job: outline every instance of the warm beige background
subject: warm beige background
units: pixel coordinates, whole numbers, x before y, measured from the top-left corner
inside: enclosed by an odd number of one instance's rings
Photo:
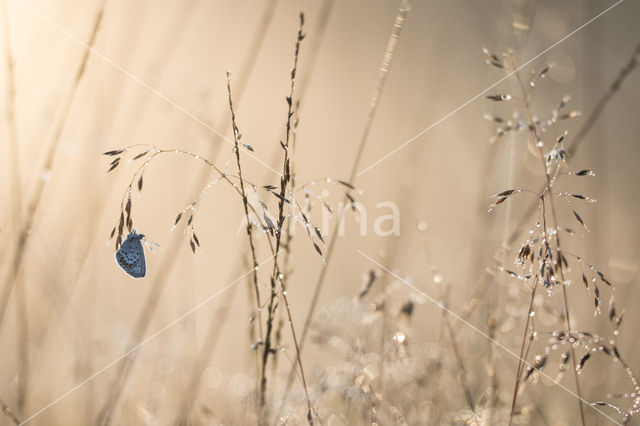
[[[237,232],[242,211],[236,196],[223,185],[216,186],[202,202],[196,224],[203,249],[195,257],[184,240],[170,232],[173,218],[199,191],[195,181],[201,165],[180,157],[160,158],[145,174],[145,190],[133,202],[137,229],[163,246],[155,255],[148,254],[148,278],[134,281],[121,272],[113,260],[113,246],[106,243],[133,165],[125,163],[108,175],[103,151],[141,142],[190,150],[224,164],[231,146],[180,109],[230,137],[225,72],[231,70],[238,88],[235,102],[244,142],[253,145],[257,158],[280,170],[278,140],[282,135],[298,10],[306,11],[307,25],[300,66],[301,110],[296,166],[301,182],[324,177],[348,177],[399,2],[387,0],[334,1],[322,40],[317,20],[327,1],[107,0],[94,49],[122,69],[92,54],[61,133],[51,171],[42,172],[45,154],[85,49],[70,37],[87,42],[100,2],[73,0],[8,0],[11,47],[15,60],[15,104],[19,162],[19,191],[26,203],[44,176],[49,174],[28,241],[20,276],[28,305],[28,397],[21,418],[27,417],[126,351],[133,326],[149,294],[164,283],[146,337],[246,272],[244,232]],[[541,178],[520,138],[488,144],[493,127],[481,115],[506,109],[479,98],[358,179],[361,202],[368,207],[370,236],[360,237],[351,219],[334,255],[319,304],[358,294],[364,275],[373,265],[354,251],[359,248],[431,292],[429,265],[436,266],[452,287],[451,308],[458,311],[503,239],[523,213],[526,196],[488,215],[489,195],[514,185],[537,187]],[[608,1],[413,1],[360,167],[366,167],[500,79],[505,74],[484,64],[483,46],[498,51],[512,44],[521,63],[528,60],[612,4]],[[630,75],[571,163],[573,168],[590,167],[598,176],[573,187],[598,199],[597,207],[580,208],[591,230],[570,245],[600,267],[617,283],[617,301],[628,310],[620,345],[632,367],[640,368],[636,339],[640,237],[636,223],[640,207],[638,155],[640,72]],[[164,425],[171,422],[211,317],[228,308],[219,342],[210,360],[204,394],[206,403],[221,421],[230,422],[248,407],[230,390],[236,384],[251,383],[254,371],[247,328],[250,313],[245,280],[140,348],[118,412],[120,424],[143,424],[141,403]],[[558,65],[538,87],[534,108],[544,117],[566,92],[572,95],[571,107],[588,113],[639,41],[640,4],[628,0],[532,63],[538,70],[550,61]],[[32,421],[34,425],[91,424],[113,377],[113,366]],[[295,323],[301,324],[322,262],[303,236],[295,245],[295,268],[289,291]],[[16,298],[12,295],[0,332],[0,396],[10,407],[16,403],[17,351]],[[3,278],[12,255],[11,161],[4,119],[0,144],[0,252]],[[401,207],[401,236],[380,238],[371,233],[377,202],[392,201]],[[413,339],[422,342],[437,341],[439,309],[427,301],[416,308]],[[576,409],[572,397],[553,387],[540,386],[533,394],[546,392],[554,422],[575,422]],[[599,330],[591,315],[592,298],[579,289],[571,289],[578,326]],[[616,390],[623,376],[596,377],[586,391],[589,401],[604,397],[600,387]],[[278,184],[278,177],[253,160],[247,159],[245,174],[260,184]],[[258,51],[251,52],[265,7],[276,7]],[[309,369],[327,366],[321,350],[310,344],[304,355]],[[509,388],[516,361],[504,353],[499,357]],[[498,339],[516,350],[521,324],[514,333],[506,333]],[[565,123],[570,134],[582,126],[584,117]],[[3,101],[7,96],[5,59],[1,66]],[[517,33],[512,22],[531,23],[530,31]],[[481,361],[469,347],[469,368],[474,369]],[[490,93],[510,91],[514,86],[508,80]],[[485,348],[482,338],[465,331],[466,338]],[[603,424],[604,419],[589,411],[592,424]],[[175,102],[177,108],[151,91],[149,87]],[[416,230],[420,221],[427,222],[427,232]],[[500,287],[495,283],[488,292],[496,295]],[[247,57],[256,61],[249,74]],[[287,372],[286,358],[280,359],[282,371]]]

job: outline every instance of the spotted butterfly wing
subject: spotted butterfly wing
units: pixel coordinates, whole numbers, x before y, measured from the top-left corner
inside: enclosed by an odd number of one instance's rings
[[[118,264],[126,273],[135,278],[141,278],[145,276],[146,272],[146,267],[143,247],[141,241],[144,235],[131,232],[116,253],[115,257]]]

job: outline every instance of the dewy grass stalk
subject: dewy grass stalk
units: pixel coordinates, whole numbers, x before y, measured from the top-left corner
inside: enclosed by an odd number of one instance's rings
[[[285,213],[285,203],[290,195],[291,173],[291,165],[289,153],[292,130],[294,124],[292,119],[295,114],[293,108],[295,104],[294,100],[296,76],[301,43],[304,38],[303,28],[304,24],[304,16],[301,12],[297,39],[295,47],[294,62],[291,72],[290,92],[286,99],[288,105],[285,137],[281,144],[283,152],[283,170],[280,185],[277,226],[275,233],[276,245],[273,263],[274,263],[272,275],[270,280],[271,291],[269,300],[262,362],[259,397],[261,406],[265,407],[266,399],[266,371],[268,358],[272,351],[272,336],[275,308],[275,301],[279,286],[280,294],[284,301],[291,332],[296,352],[297,363],[305,393],[308,407],[307,418],[309,423],[313,424],[312,408],[301,358],[300,349],[292,320],[286,291],[283,282],[284,276],[281,272],[278,262],[283,236],[285,232],[284,223],[286,218]]]
[[[5,59],[7,67],[6,72],[6,84],[7,92],[5,108],[7,133],[9,149],[8,163],[12,207],[11,212],[13,229],[22,229],[22,211],[23,207],[19,149],[18,135],[15,119],[15,80],[14,59],[11,44],[12,40],[10,28],[8,2],[4,3],[3,17],[5,31],[4,35]],[[12,271],[14,281],[10,285],[16,290],[17,330],[18,339],[17,346],[17,356],[20,361],[17,374],[17,402],[15,408],[18,413],[24,413],[27,396],[29,392],[30,373],[29,362],[30,358],[29,345],[29,333],[26,290],[24,287],[23,278],[19,271],[19,264],[14,263],[18,269]],[[15,233],[11,242],[14,256],[24,249],[24,238]],[[9,416],[14,412],[7,408]]]
[[[234,145],[234,149],[238,171],[238,178],[240,186],[242,201],[245,214],[246,226],[246,231],[249,242],[252,264],[252,279],[255,292],[256,304],[257,304],[256,311],[259,329],[259,339],[263,339],[261,308],[262,305],[259,291],[258,276],[258,264],[256,251],[252,229],[252,222],[249,213],[249,209],[247,195],[245,189],[241,166],[239,140],[241,136],[236,123],[235,114],[233,107],[231,87],[231,74],[227,71],[227,84],[229,103],[229,110],[230,108]]]
[[[543,150],[541,143],[541,139],[538,133],[537,125],[534,121],[531,110],[530,101],[531,94],[527,92],[520,76],[518,72],[514,72],[521,91],[525,108],[529,122],[528,126],[536,146],[546,180],[546,185],[545,192],[541,196],[542,206],[545,206],[545,194],[549,201],[554,232],[557,255],[562,256],[562,252],[559,234],[559,224],[554,199],[553,188],[553,184]],[[566,285],[568,284],[565,278],[565,267],[560,259],[555,261],[559,268],[564,307],[564,317],[566,322],[567,330],[571,333],[570,313]],[[579,398],[582,398],[582,394],[576,364],[575,352],[572,347],[571,358],[573,363],[576,391]],[[578,401],[581,421],[583,426],[585,425],[585,420],[582,400]],[[518,386],[516,385],[512,407],[512,412],[515,407]],[[512,69],[516,71],[517,67],[512,57]],[[535,286],[532,295],[532,304],[535,291]],[[533,312],[530,306],[529,315]],[[543,218],[545,211],[543,207]],[[536,279],[536,286],[538,282]]]
[[[635,375],[622,361],[612,338],[610,347],[600,344],[602,340],[593,333],[579,332],[572,327],[567,288],[571,282],[567,274],[569,267],[568,256],[573,257],[582,274],[582,281],[588,290],[593,287],[596,314],[601,312],[601,294],[598,283],[611,287],[611,283],[601,271],[588,264],[580,257],[565,251],[560,241],[560,232],[574,233],[570,229],[560,226],[556,203],[557,197],[570,204],[574,201],[592,203],[596,201],[581,194],[569,192],[556,192],[555,185],[560,178],[594,176],[592,170],[567,171],[568,154],[564,147],[566,131],[557,138],[555,143],[545,151],[544,137],[560,122],[579,116],[578,112],[565,110],[569,97],[565,96],[546,121],[535,117],[530,106],[533,90],[539,80],[543,79],[549,70],[550,65],[539,71],[532,71],[527,86],[518,73],[514,56],[510,53],[500,57],[485,50],[490,64],[514,74],[521,95],[515,97],[504,93],[486,96],[492,101],[501,102],[520,100],[525,111],[523,120],[516,111],[513,120],[504,120],[498,116],[486,116],[499,124],[494,140],[508,133],[526,132],[526,140],[529,150],[541,164],[545,183],[539,194],[528,189],[513,188],[502,191],[493,196],[493,208],[520,194],[532,194],[538,199],[538,219],[528,238],[518,252],[516,263],[521,269],[520,273],[501,268],[507,274],[525,282],[531,282],[530,294],[514,387],[509,418],[510,425],[520,412],[517,408],[518,397],[522,388],[537,373],[544,369],[551,353],[557,349],[558,344],[546,348],[544,355],[537,355],[532,366],[526,361],[541,331],[535,321],[536,312],[539,308],[536,299],[537,290],[544,285],[549,297],[553,297],[554,290],[560,287],[563,311],[559,317],[565,329],[554,332],[555,339],[563,343],[567,340],[570,348],[562,355],[558,375],[560,379],[568,364],[572,363],[581,422],[586,425],[579,375],[593,351],[600,351],[611,356],[614,362],[621,363],[633,385],[637,388]],[[623,417],[625,423],[634,415],[636,402],[626,413],[612,404],[594,403],[589,405],[595,407],[604,405],[614,407]],[[614,337],[618,335],[618,329],[621,318],[617,316],[612,299],[609,320],[615,327]],[[589,230],[577,210],[572,210],[573,217],[584,229]],[[579,360],[575,354],[578,347],[583,347],[586,352]],[[585,274],[592,274],[592,279],[588,280]]]
[[[388,74],[390,70],[398,41],[407,15],[410,9],[408,0],[402,0],[395,19],[393,28],[386,46],[382,64],[379,70],[377,84],[372,98],[365,125],[351,170],[348,182],[352,186],[354,183],[363,152],[369,137],[369,133],[375,117],[381,95],[385,85]],[[331,257],[337,240],[339,225],[337,223],[329,239],[329,245],[326,251],[325,259],[326,265],[322,269],[315,284],[310,306],[307,311],[300,339],[300,350],[303,350],[311,322],[315,313],[321,290],[323,286]],[[285,400],[295,374],[295,369],[292,367],[288,377],[284,395]],[[347,192],[344,202],[351,201]],[[338,220],[342,220],[341,216]]]

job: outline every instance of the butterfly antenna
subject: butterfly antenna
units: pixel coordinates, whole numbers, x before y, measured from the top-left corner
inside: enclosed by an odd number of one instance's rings
[[[143,241],[145,245],[149,248],[152,253],[155,253],[155,251],[157,248],[161,248],[161,245],[153,241],[149,240],[145,238]]]

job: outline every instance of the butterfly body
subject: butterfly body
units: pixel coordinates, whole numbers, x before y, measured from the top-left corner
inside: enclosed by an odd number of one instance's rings
[[[146,266],[143,246],[141,241],[144,237],[144,234],[139,234],[134,231],[129,234],[116,253],[115,258],[120,267],[129,275],[135,278],[143,278],[146,273]]]

